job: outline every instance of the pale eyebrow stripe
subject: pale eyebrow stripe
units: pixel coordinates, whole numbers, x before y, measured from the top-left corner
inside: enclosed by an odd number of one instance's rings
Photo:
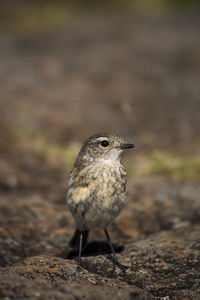
[[[108,138],[109,137],[100,137],[98,138],[97,139],[97,140],[102,141],[102,140],[106,140],[107,142]]]

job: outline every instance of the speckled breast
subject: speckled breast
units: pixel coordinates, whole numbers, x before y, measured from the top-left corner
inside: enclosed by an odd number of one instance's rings
[[[95,227],[99,227],[106,228],[120,212],[124,206],[126,198],[125,188],[126,190],[126,173],[122,164],[118,163],[114,164],[106,163],[95,163],[84,169],[75,177],[71,179],[71,184],[69,184],[69,189],[67,203],[77,223],[77,225],[80,230],[91,229]]]

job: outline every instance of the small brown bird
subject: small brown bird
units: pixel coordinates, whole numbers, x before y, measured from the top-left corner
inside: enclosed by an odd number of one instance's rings
[[[87,139],[84,143],[78,155],[77,159],[71,172],[68,189],[67,204],[72,214],[76,221],[77,228],[70,242],[70,246],[74,248],[79,248],[78,265],[78,269],[81,264],[81,257],[82,247],[86,247],[89,230],[98,227],[103,228],[113,255],[113,259],[114,265],[120,265],[117,258],[107,230],[108,225],[117,217],[123,208],[126,200],[126,172],[124,167],[121,162],[122,152],[126,149],[134,148],[134,145],[125,143],[123,139],[111,134],[96,134]]]

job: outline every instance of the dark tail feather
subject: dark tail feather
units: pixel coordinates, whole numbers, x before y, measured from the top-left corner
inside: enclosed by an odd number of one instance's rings
[[[69,244],[70,247],[75,248],[79,248],[80,238],[80,230],[78,229],[76,229],[73,236],[70,241]],[[85,248],[86,247],[89,234],[89,231],[87,230],[83,231],[82,232],[83,236],[82,243],[82,248]]]

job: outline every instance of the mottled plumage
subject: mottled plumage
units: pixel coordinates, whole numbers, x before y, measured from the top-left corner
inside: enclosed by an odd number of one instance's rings
[[[83,145],[80,151],[70,176],[67,200],[67,204],[73,215],[76,221],[77,227],[80,233],[83,233],[83,237],[88,235],[88,231],[96,227],[100,227],[106,230],[108,226],[124,207],[126,196],[126,172],[124,167],[121,162],[121,156],[124,149],[133,148],[133,144],[125,144],[122,138],[109,134],[97,134],[89,138]],[[80,237],[76,231],[71,243],[72,246],[78,245],[76,239]]]

